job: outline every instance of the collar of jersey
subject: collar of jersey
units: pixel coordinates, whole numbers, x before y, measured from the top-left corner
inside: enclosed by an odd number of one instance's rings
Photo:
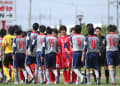
[[[21,36],[17,36],[17,38],[24,38]]]
[[[33,31],[33,33],[37,34],[37,32]]]
[[[112,33],[108,33],[111,34],[117,34],[113,32],[110,32]]]
[[[95,35],[89,35],[89,37],[95,37]]]

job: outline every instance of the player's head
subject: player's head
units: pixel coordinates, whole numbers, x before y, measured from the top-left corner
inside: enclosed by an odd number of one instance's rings
[[[22,37],[26,37],[27,36],[27,32],[22,32]]]
[[[33,26],[32,26],[34,31],[37,31],[38,27],[39,29],[39,24],[38,23],[34,23]]]
[[[59,36],[58,35],[58,30],[54,28],[52,30],[52,35],[55,37]]]
[[[95,30],[96,35],[99,36],[101,35],[101,31],[102,31],[100,27],[96,27]]]
[[[61,36],[66,36],[67,29],[65,25],[61,25],[63,26],[60,26],[60,30]]]
[[[82,29],[81,25],[76,25],[75,28],[75,32],[76,34],[80,34]]]
[[[94,29],[93,24],[87,24],[87,31],[89,35],[94,35]]]
[[[19,25],[15,31],[15,34],[18,35],[22,35],[22,31],[20,27]]]
[[[75,27],[71,28],[70,33],[72,35],[76,34],[75,33],[75,28],[73,28]]]
[[[20,26],[16,25],[13,26],[14,34],[17,34],[14,32],[18,29],[19,29]]]
[[[46,29],[46,26],[44,25],[40,25],[39,29],[40,33],[44,33]]]
[[[2,37],[3,38],[6,34],[6,30],[5,29],[1,29],[0,32],[0,37]]]
[[[117,27],[114,25],[109,25],[107,28],[108,32],[116,32],[117,31]]]
[[[8,33],[11,35],[14,35],[14,26],[10,26],[8,29]]]
[[[49,34],[52,34],[52,29],[49,27],[47,27],[46,32],[47,36]]]

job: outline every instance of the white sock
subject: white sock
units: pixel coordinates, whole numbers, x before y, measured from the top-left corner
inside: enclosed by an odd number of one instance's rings
[[[46,73],[46,77],[48,81],[49,82],[50,82],[49,75],[49,70],[47,70]]]
[[[78,69],[74,69],[74,73],[75,72],[77,76],[82,77],[84,76],[82,75],[80,70]]]
[[[98,70],[95,70],[95,74],[97,79],[99,78],[99,74]]]
[[[108,72],[110,72],[110,77],[111,75],[112,82],[115,82],[115,73],[113,69],[112,69]]]
[[[14,74],[15,82],[18,82],[18,75],[17,71],[14,71]]]
[[[35,68],[35,82],[37,80],[38,74],[38,70],[39,69]]]
[[[25,78],[25,80],[29,79],[27,77],[27,73],[24,69],[23,74]]]
[[[0,71],[0,78],[4,78],[3,77],[1,70]]]
[[[31,77],[32,79],[33,77],[33,75],[30,68],[27,66],[25,66],[26,70]]]
[[[77,78],[76,82],[80,83],[79,82],[80,78],[78,75]]]
[[[44,70],[43,72],[44,82],[46,82],[46,71]]]
[[[39,70],[39,75],[41,84],[43,81],[43,74],[42,70]]]
[[[89,71],[86,75],[88,83],[89,81],[90,83],[90,73]]]
[[[56,69],[53,69],[53,72],[56,77],[58,76],[58,73]]]

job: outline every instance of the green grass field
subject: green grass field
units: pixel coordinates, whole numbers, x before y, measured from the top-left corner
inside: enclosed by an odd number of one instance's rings
[[[64,79],[62,78],[60,78],[60,84],[58,85],[52,84],[49,86],[75,86],[75,84],[68,84],[64,85]],[[120,86],[120,70],[117,66],[117,71],[116,69],[117,73],[116,84],[115,86]],[[105,78],[102,77],[101,80],[101,85],[99,86],[111,86],[111,84],[106,85],[106,81]],[[17,86],[40,86],[42,84],[26,84],[28,85],[24,84],[20,84]],[[0,84],[0,86],[16,86],[13,84],[9,83],[7,84]],[[94,83],[93,77],[91,80],[92,84],[90,85],[87,86],[96,86]],[[102,74],[103,76],[104,72],[104,68],[102,68],[102,72],[103,70]],[[86,86],[86,83],[85,85],[79,84],[79,86]],[[45,86],[47,85],[43,85],[41,86]],[[81,69],[84,70],[84,69],[85,68]],[[61,75],[62,77],[62,74]],[[118,78],[118,76],[119,76],[119,77]]]

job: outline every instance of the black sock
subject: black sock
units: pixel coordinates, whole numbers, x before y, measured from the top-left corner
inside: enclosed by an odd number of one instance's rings
[[[96,76],[94,70],[93,73],[92,73],[94,77],[94,82],[98,81],[96,80]]]

